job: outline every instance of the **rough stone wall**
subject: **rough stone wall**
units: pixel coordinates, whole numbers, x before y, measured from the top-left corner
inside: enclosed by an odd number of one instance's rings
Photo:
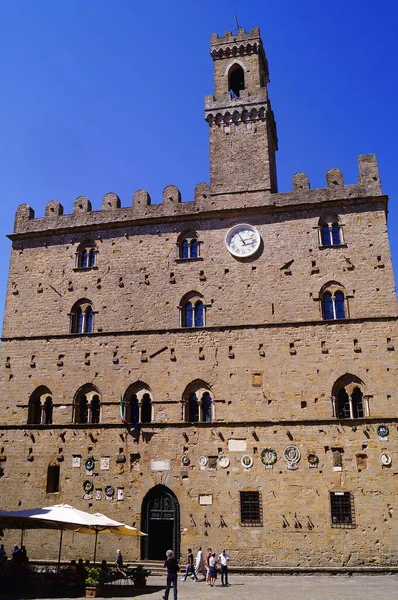
[[[395,479],[398,474],[396,460],[392,467],[381,467],[380,452],[387,450],[396,457],[398,449],[396,426],[391,427],[389,442],[380,442],[372,423],[279,424],[206,426],[162,429],[147,426],[139,442],[120,428],[106,429],[102,427],[64,429],[2,430],[0,444],[8,450],[1,487],[7,486],[7,493],[2,495],[4,508],[21,508],[65,502],[86,510],[103,512],[116,519],[139,524],[141,503],[147,491],[160,482],[172,490],[180,501],[182,549],[199,545],[209,545],[218,551],[227,546],[236,564],[282,566],[327,566],[373,564],[397,564],[398,558],[395,541],[397,504]],[[329,491],[341,489],[351,491],[354,497],[356,529],[332,529],[330,523]],[[242,527],[239,523],[239,494],[240,490],[260,490],[263,504],[263,527]],[[34,558],[52,558],[56,557],[59,535],[55,532],[26,532],[25,543]],[[121,547],[125,558],[134,559],[140,556],[139,544],[134,540],[105,536],[100,539],[98,558],[112,559],[116,547]],[[66,534],[63,555],[65,559],[92,556],[93,537]],[[243,452],[228,452],[228,440],[237,438],[246,440],[248,453],[254,457],[254,467],[246,472],[240,462]],[[60,464],[62,489],[56,494],[45,494],[47,464]],[[197,461],[204,452],[209,456],[228,455],[231,463],[227,469],[201,469]],[[295,443],[303,454],[297,470],[288,470],[281,454],[288,443]],[[264,469],[257,455],[263,445],[271,445],[279,455],[273,469]],[[83,499],[82,483],[86,478],[93,479],[96,489],[102,489],[102,500]],[[151,458],[171,458],[171,472],[151,473]],[[124,501],[105,500],[104,489],[108,484],[124,491]],[[344,448],[342,471],[336,472],[333,466],[333,450],[336,446]],[[94,476],[86,476],[84,460],[88,455],[95,458]],[[308,452],[317,452],[320,458],[319,466],[311,469],[306,459]],[[6,547],[19,540],[19,532],[7,531],[5,539]],[[198,501],[201,494],[212,495],[212,505],[201,506]],[[110,456],[109,472],[100,469],[101,456]],[[72,467],[73,454],[82,456],[82,464],[79,468]],[[181,458],[183,452],[191,459],[190,467],[181,466]],[[117,463],[122,455],[127,462]]]
[[[350,318],[363,318],[396,314],[396,300],[383,203],[375,201],[339,209],[345,244],[340,247],[319,247],[318,220],[328,209],[288,210],[282,213],[244,216],[244,221],[256,226],[263,240],[260,251],[253,261],[238,261],[229,254],[224,244],[225,234],[238,219],[227,214],[221,219],[198,219],[190,221],[113,229],[97,232],[85,232],[56,235],[51,231],[41,237],[14,242],[10,269],[8,298],[5,314],[3,336],[53,335],[56,322],[56,334],[68,334],[70,330],[70,313],[75,301],[85,297],[92,300],[95,312],[94,330],[106,332],[179,328],[179,306],[183,296],[194,289],[203,295],[206,306],[206,326],[216,326],[322,320],[320,293],[322,287],[330,281],[338,281],[346,290]],[[177,239],[187,229],[195,229],[200,243],[200,259],[192,261],[178,261]],[[93,239],[98,251],[96,268],[87,271],[75,269],[77,248],[86,239]]]

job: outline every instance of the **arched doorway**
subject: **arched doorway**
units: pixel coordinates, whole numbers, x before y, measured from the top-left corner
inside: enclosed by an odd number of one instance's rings
[[[141,516],[141,529],[147,533],[147,537],[142,538],[142,544],[141,553],[143,559],[157,560],[161,560],[165,559],[165,554],[167,550],[172,549],[175,553],[176,557],[180,557],[180,512],[178,500],[175,495],[170,489],[163,485],[157,485],[145,495],[142,505]]]

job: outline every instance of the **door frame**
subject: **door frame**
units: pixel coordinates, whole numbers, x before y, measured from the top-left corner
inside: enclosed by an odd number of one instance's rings
[[[170,547],[174,552],[177,559],[179,559],[180,555],[181,532],[180,531],[180,506],[177,497],[171,489],[164,485],[158,484],[149,490],[143,499],[141,509],[141,530],[147,533],[149,532],[149,523],[150,519],[149,510],[149,505],[154,498],[167,496],[171,499],[174,516],[173,537],[172,544]],[[149,536],[141,537],[141,560],[148,560],[149,548]]]

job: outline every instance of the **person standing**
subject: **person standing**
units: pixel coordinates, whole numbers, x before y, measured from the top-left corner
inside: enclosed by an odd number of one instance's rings
[[[199,546],[198,549],[196,557],[195,571],[197,576],[201,573],[206,581],[206,573],[204,561],[203,554],[201,546]]]
[[[214,552],[210,555],[209,562],[209,574],[210,586],[214,587],[215,585],[215,581],[217,576],[216,563],[216,556]]]
[[[221,573],[221,585],[224,586],[229,586],[228,579],[228,565],[229,557],[226,553],[225,548],[219,556]]]
[[[166,560],[163,567],[167,568],[167,577],[165,593],[161,600],[168,600],[171,585],[173,585],[174,600],[177,600],[177,585],[178,573],[180,566],[171,549],[166,552]]]
[[[115,563],[117,567],[117,571],[119,575],[120,574],[124,577],[126,576],[125,572],[123,570],[123,558],[120,549],[118,549],[116,553],[116,558]]]
[[[186,581],[187,578],[189,573],[193,574],[194,581],[197,582],[198,580],[194,567],[194,559],[193,555],[192,550],[190,547],[188,550],[188,555],[186,567],[186,571],[184,576],[181,580]]]
[[[206,584],[209,585],[210,583],[210,575],[209,560],[211,556],[212,552],[212,548],[208,548],[205,561],[206,573]]]

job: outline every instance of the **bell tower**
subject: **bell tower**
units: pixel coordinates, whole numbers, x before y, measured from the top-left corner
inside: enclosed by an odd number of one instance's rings
[[[227,31],[221,39],[216,33],[211,36],[211,54],[214,64],[214,96],[205,96],[205,119],[209,125],[210,145],[210,187],[212,195],[260,191],[277,192],[277,182],[275,156],[277,148],[277,139],[276,126],[267,91],[269,80],[268,65],[258,27],[254,27],[248,34],[243,28],[235,35]]]

